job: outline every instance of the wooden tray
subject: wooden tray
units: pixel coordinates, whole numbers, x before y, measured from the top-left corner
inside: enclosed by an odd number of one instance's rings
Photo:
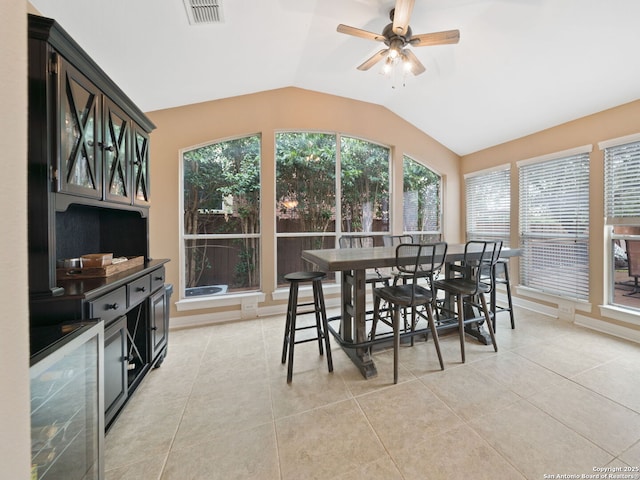
[[[129,257],[128,261],[95,268],[56,268],[56,276],[58,280],[65,280],[89,278],[94,278],[107,277],[141,265],[144,263],[144,256],[139,256],[135,257]]]

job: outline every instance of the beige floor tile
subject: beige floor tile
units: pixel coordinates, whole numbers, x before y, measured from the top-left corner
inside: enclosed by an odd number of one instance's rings
[[[606,464],[613,459],[611,455],[549,415],[530,404],[525,399],[494,414],[482,417],[470,422],[470,426],[509,461],[513,465],[529,479],[540,479],[549,474],[580,474],[592,472],[593,466]]]
[[[105,469],[114,469],[143,459],[148,456],[166,455],[169,451],[185,407],[185,400],[181,398],[172,402],[166,402],[155,408],[143,402],[128,404],[105,437]]]
[[[574,381],[606,397],[640,413],[640,383],[638,380],[640,377],[640,356],[635,355],[623,358],[619,358],[588,371],[574,377]]]
[[[530,346],[515,349],[514,351],[520,355],[556,373],[565,377],[570,378],[597,366],[601,365],[604,361],[610,361],[609,357],[603,360],[597,350],[583,348],[579,345],[575,345],[570,342],[563,336],[559,336],[542,343]]]
[[[472,363],[471,367],[479,371],[508,388],[512,391],[525,398],[545,388],[558,384],[564,380],[564,378],[512,352],[504,352],[498,355]]]
[[[286,383],[286,370],[279,376],[270,380],[272,402],[274,418],[277,419],[341,401],[351,398],[351,394],[340,375],[335,373],[328,373],[324,368],[295,373],[291,384]]]
[[[440,480],[463,479],[486,480],[516,480],[525,478],[497,452],[472,430],[464,425],[418,444],[397,454],[395,459],[405,480]]]
[[[162,480],[214,480],[253,479],[276,480],[280,479],[275,433],[271,423],[248,430],[240,431],[229,430],[222,436],[212,437],[208,441],[183,448],[174,448],[168,458],[165,470],[162,476]]]
[[[364,415],[354,400],[349,400],[297,415],[276,420],[276,427],[282,480],[312,479],[326,479],[336,477],[349,471],[353,471],[363,465],[385,458],[386,454],[384,449]]]
[[[618,457],[622,461],[626,463],[629,466],[637,470],[633,471],[640,473],[638,469],[640,469],[640,442],[638,442]],[[637,476],[640,478],[640,475]]]
[[[529,401],[543,410],[576,432],[590,439],[600,447],[615,456],[621,453],[640,440],[640,414],[624,407],[604,397],[570,381],[566,380],[562,384],[553,386],[531,397]]]
[[[427,441],[432,437],[446,432],[463,424],[463,420],[439,399],[419,380],[413,380],[399,385],[394,388],[385,389],[357,397],[357,401],[385,447],[393,456],[405,450],[411,450],[416,445]]]
[[[231,431],[240,431],[271,423],[273,420],[269,387],[266,378],[264,381],[237,385],[236,389],[226,389],[222,388],[216,391],[212,391],[210,395],[200,395],[191,397],[188,402],[174,441],[174,447],[179,448],[207,441],[210,437]]]
[[[336,476],[331,480],[403,480],[403,478],[397,467],[390,457],[385,457],[385,458],[361,465],[352,470],[343,473]]]
[[[105,471],[105,480],[159,480],[164,466],[167,455],[159,455],[134,463],[117,468]],[[132,456],[132,460],[136,457]]]
[[[457,414],[464,419],[469,420],[481,415],[486,415],[502,409],[520,399],[517,395],[501,384],[469,365],[448,369],[439,374],[420,377],[420,380]]]

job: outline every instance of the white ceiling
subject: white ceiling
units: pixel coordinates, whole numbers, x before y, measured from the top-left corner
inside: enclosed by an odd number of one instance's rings
[[[366,72],[355,70],[358,65],[382,47],[379,43],[335,32],[339,23],[381,33],[395,0],[221,0],[225,23],[202,26],[189,26],[183,0],[30,0],[44,16],[55,18],[144,112],[290,86],[322,92],[383,105],[458,154],[467,154],[596,112],[640,98],[640,0],[417,0],[410,23],[415,34],[454,29],[460,29],[460,42],[456,45],[413,48],[414,52],[428,71],[407,81],[406,87],[392,88],[377,66]]]

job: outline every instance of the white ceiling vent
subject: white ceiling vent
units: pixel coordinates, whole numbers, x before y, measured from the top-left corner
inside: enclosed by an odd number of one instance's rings
[[[224,19],[222,12],[221,0],[183,0],[185,5],[189,22],[192,25],[200,25],[222,23]]]

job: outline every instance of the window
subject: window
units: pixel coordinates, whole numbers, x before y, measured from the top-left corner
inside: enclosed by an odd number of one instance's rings
[[[509,165],[488,171],[483,171],[465,175],[466,221],[466,240],[502,240],[505,247],[510,245],[510,169]]]
[[[588,299],[589,293],[589,155],[591,145],[549,156],[518,162],[520,183],[520,242],[523,250],[520,279],[522,285],[548,293],[574,299]]]
[[[260,225],[260,137],[255,135],[198,147],[184,152],[182,156],[183,204],[182,254],[183,258],[184,289],[183,298],[258,290],[260,286]]]
[[[276,177],[277,283],[281,286],[285,284],[283,277],[288,272],[311,268],[302,262],[300,255],[304,249],[337,248],[337,237],[352,232],[389,232],[389,149],[364,140],[333,134],[306,132],[287,132],[276,134]]]
[[[599,148],[604,149],[605,169],[605,215],[611,238],[611,278],[608,303],[628,308],[640,309],[640,288],[637,281],[640,276],[640,136],[636,135],[601,143]]]
[[[428,242],[441,240],[441,177],[427,167],[404,155],[403,160],[403,232],[413,235],[417,241]]]

